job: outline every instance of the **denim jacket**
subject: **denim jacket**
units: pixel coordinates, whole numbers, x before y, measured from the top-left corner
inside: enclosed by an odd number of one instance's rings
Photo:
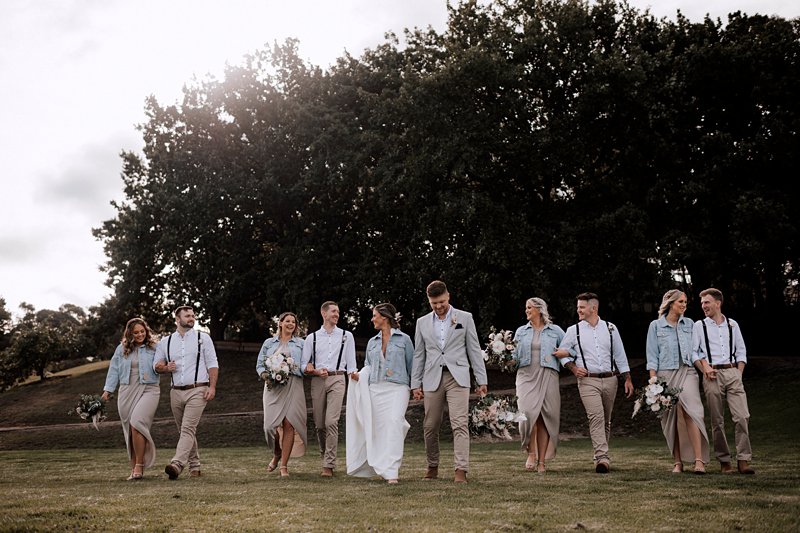
[[[559,371],[559,359],[551,354],[558,348],[561,341],[565,337],[565,332],[558,326],[554,324],[548,324],[544,328],[540,336],[540,366]],[[518,363],[519,368],[531,365],[531,343],[533,338],[534,332],[533,326],[529,322],[515,330],[514,340],[518,341],[513,353],[513,357]]]
[[[155,348],[140,346],[129,353],[127,357],[123,357],[123,347],[121,343],[116,349],[110,363],[105,384],[103,388],[103,391],[114,392],[119,384],[128,385],[131,371],[131,357],[138,355],[138,361],[139,383],[144,384],[158,384],[160,376],[153,371],[153,362],[155,354]]]
[[[692,346],[693,330],[693,321],[683,316],[678,320],[677,329],[668,323],[665,317],[661,316],[650,324],[647,336],[646,349],[647,370],[677,370],[681,363],[692,366],[694,362],[702,358],[693,354]]]
[[[280,345],[280,341],[278,337],[273,337],[265,340],[257,358],[256,371],[260,377],[262,373],[267,371],[266,366],[266,358],[274,354]],[[291,356],[298,367],[292,374],[296,376],[303,377],[304,373],[302,368],[300,368],[304,341],[298,337],[293,337],[288,341],[288,346]]]
[[[410,386],[410,380],[414,350],[412,341],[408,335],[397,329],[392,328],[390,337],[386,350],[385,362],[381,353],[382,341],[380,333],[370,339],[365,352],[365,365],[370,365],[369,383],[375,383],[386,381]]]

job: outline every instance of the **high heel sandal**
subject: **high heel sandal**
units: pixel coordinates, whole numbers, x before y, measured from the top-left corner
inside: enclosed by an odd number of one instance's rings
[[[272,460],[270,462],[267,467],[267,472],[273,472],[278,466],[278,464],[279,458],[274,456]]]
[[[696,460],[695,463],[694,470],[694,474],[702,475],[706,474],[705,463],[701,460]]]
[[[280,466],[279,470],[280,472],[280,476],[283,477],[289,477],[288,468],[288,466]]]
[[[132,480],[141,480],[143,479],[144,469],[145,464],[135,464],[135,466],[129,478],[127,479]],[[138,473],[136,472],[136,468],[140,468],[140,472]]]
[[[525,470],[530,472],[535,470],[538,464],[539,464],[538,461],[531,461],[530,458],[530,454],[527,459],[525,465]]]
[[[683,471],[683,463],[681,462],[677,462],[677,460],[674,464],[674,469],[673,467],[672,473],[682,473]]]
[[[537,461],[537,473],[545,473],[546,471],[545,465],[544,461]]]

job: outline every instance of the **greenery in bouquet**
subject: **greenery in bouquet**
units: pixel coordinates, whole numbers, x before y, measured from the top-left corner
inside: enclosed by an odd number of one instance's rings
[[[488,394],[477,402],[470,411],[469,420],[470,432],[474,435],[480,435],[488,433],[496,437],[508,440],[512,439],[509,431],[516,428],[516,424],[527,419],[525,415],[517,412],[514,406],[516,398],[509,396],[496,396]]]
[[[636,390],[636,398],[633,413],[631,418],[635,417],[640,411],[645,410],[651,412],[658,418],[660,418],[678,403],[678,396],[682,389],[668,386],[666,380],[660,377],[655,376],[650,378],[646,386]]]
[[[285,385],[288,381],[290,375],[298,369],[298,364],[293,358],[278,351],[265,358],[265,365],[266,369],[265,376],[265,380],[268,390]]]
[[[92,423],[95,429],[99,431],[97,423],[107,418],[105,414],[106,402],[98,395],[90,395],[82,394],[76,407],[68,412],[69,414],[76,413],[80,418],[88,423]]]
[[[517,342],[513,337],[513,333],[509,330],[503,330],[497,331],[492,327],[488,336],[488,342],[484,351],[484,360],[487,364],[497,366],[504,372],[512,372],[516,369],[517,363],[513,358],[513,353],[516,346]]]

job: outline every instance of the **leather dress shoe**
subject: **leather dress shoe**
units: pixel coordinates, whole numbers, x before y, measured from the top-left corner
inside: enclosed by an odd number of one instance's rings
[[[463,470],[457,469],[455,471],[454,482],[457,483],[467,483],[467,472]]]
[[[333,468],[323,467],[320,476],[323,477],[333,477]]]
[[[168,476],[170,480],[174,480],[178,478],[184,468],[180,464],[172,462],[168,464],[165,468],[165,472]]]
[[[741,474],[751,475],[755,474],[755,470],[751,468],[746,460],[739,460],[737,465],[738,467],[738,472]]]
[[[721,462],[720,465],[720,471],[723,473],[733,473],[734,471],[732,467],[730,462]]]
[[[610,470],[610,466],[608,462],[604,461],[599,461],[596,465],[595,469],[596,473],[602,473],[604,474],[609,472]]]
[[[428,467],[425,475],[423,479],[424,480],[434,480],[438,478],[438,467]]]
[[[201,470],[197,469],[199,470],[190,470],[189,474],[191,478],[192,477],[201,477],[202,475],[202,474]]]

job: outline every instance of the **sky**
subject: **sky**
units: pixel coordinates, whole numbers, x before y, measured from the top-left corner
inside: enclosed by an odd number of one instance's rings
[[[226,63],[239,64],[248,53],[291,37],[299,39],[300,56],[325,68],[346,52],[356,56],[383,42],[385,32],[392,31],[401,36],[404,28],[429,27],[443,32],[447,21],[446,0],[0,0],[0,101],[3,105],[0,124],[0,295],[14,315],[23,300],[38,309],[55,309],[66,302],[86,307],[99,303],[112,292],[100,267],[106,260],[101,244],[90,231],[116,215],[110,201],[122,199],[121,150],[140,151],[143,141],[135,126],[144,122],[144,99],[152,93],[164,105],[180,100],[182,86],[194,77],[221,76]],[[631,5],[661,17],[674,18],[678,9],[691,20],[700,20],[707,13],[724,21],[729,12],[759,13],[792,18],[800,16],[800,3],[795,0],[628,0]]]

